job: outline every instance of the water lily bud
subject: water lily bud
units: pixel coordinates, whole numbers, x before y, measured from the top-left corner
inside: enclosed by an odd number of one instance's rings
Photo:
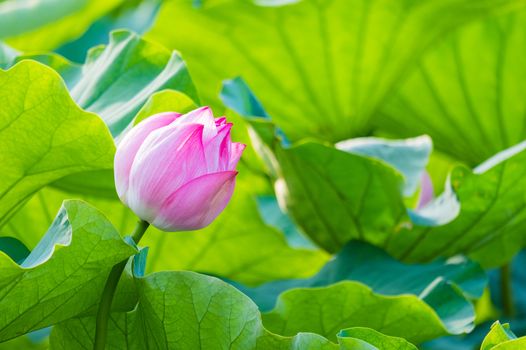
[[[233,193],[237,172],[235,168],[246,145],[231,141],[230,134],[232,126],[224,117],[214,119],[212,112],[207,106],[182,115],[175,113],[164,113],[153,116],[141,122],[124,137],[118,147],[115,158],[115,180],[117,192],[121,200],[142,219],[165,231],[179,231],[200,229],[210,224],[225,208]]]

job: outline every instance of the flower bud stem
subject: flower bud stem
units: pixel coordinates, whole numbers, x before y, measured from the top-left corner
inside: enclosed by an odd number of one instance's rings
[[[104,350],[106,345],[108,324],[113,299],[117,285],[127,263],[128,259],[126,259],[113,267],[107,279],[101,298],[96,318],[96,325],[94,345],[94,350]],[[132,233],[131,237],[137,245],[149,226],[148,222],[140,220]]]
[[[514,316],[516,311],[515,308],[513,294],[512,277],[512,273],[511,264],[509,263],[501,267],[500,272],[501,291],[503,312],[504,316],[510,318]]]

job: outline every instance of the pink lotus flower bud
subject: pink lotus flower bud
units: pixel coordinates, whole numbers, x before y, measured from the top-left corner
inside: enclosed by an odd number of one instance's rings
[[[230,133],[232,126],[224,117],[215,119],[209,107],[203,107],[183,115],[175,113],[164,113],[153,116],[141,122],[126,135],[118,146],[115,158],[115,180],[117,192],[121,200],[142,219],[163,230],[171,231],[196,230],[209,225],[225,208],[233,193],[237,172],[235,168],[246,145],[231,142]]]

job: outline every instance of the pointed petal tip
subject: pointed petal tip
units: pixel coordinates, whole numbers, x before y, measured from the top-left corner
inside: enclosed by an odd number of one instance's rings
[[[223,117],[216,118],[215,121],[217,127],[219,127],[224,125],[228,122],[227,121],[226,117],[223,116]]]
[[[246,147],[246,145],[242,143],[232,143],[232,147],[230,157],[228,168],[234,170],[236,167]]]
[[[193,112],[201,113],[205,112],[203,113],[208,113],[213,114],[212,109],[208,106],[203,106],[201,107],[200,107],[194,110]]]

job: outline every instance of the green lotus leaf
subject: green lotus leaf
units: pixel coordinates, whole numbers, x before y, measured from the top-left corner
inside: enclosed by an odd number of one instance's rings
[[[491,327],[490,331],[484,339],[482,344],[480,350],[516,350],[524,348],[526,345],[526,337],[517,338],[510,329],[509,324],[502,324],[497,320]]]
[[[100,212],[81,201],[66,201],[45,235],[39,243],[19,265],[4,253],[0,252],[0,306],[2,312],[0,318],[0,341],[5,341],[34,330],[49,326],[79,315],[95,307],[98,303],[109,272],[113,265],[136,253],[135,249],[123,241],[118,233]]]
[[[105,121],[113,136],[117,137],[131,125],[136,115],[152,95],[159,91],[169,89],[176,90],[187,95],[190,100],[197,101],[197,96],[184,62],[178,53],[172,52],[157,44],[145,40],[133,33],[123,30],[118,30],[111,33],[108,45],[95,47],[91,49],[84,65],[77,65],[56,54],[29,55],[17,57],[17,60],[32,59],[48,65],[57,71],[64,79],[72,97],[80,107],[97,114]]]
[[[475,314],[470,299],[480,298],[486,283],[485,273],[477,264],[460,259],[421,265],[406,265],[398,262],[379,249],[365,243],[353,241],[347,245],[312,278],[275,281],[251,288],[232,282],[242,292],[253,299],[263,313],[264,324],[270,330],[279,334],[290,335],[305,331],[319,334],[334,340],[337,330],[349,327],[369,327],[386,334],[402,337],[416,343],[431,339],[446,333],[459,334],[470,331],[474,326]]]
[[[404,227],[395,233],[385,245],[394,256],[410,261],[424,261],[431,260],[439,256],[452,256],[460,253],[468,256],[486,267],[499,266],[509,261],[526,243],[522,229],[526,219],[526,198],[520,189],[525,183],[526,165],[526,141],[496,155],[472,170],[462,166],[455,167],[450,174],[450,182],[461,205],[459,215],[452,221],[446,225],[431,227]]]
[[[12,46],[24,51],[35,51],[52,50],[69,41],[82,35],[92,23],[124,2],[123,0],[77,0],[73,1],[51,0],[5,0],[0,3],[0,40],[5,40]]]
[[[198,7],[191,1],[177,0],[163,3],[158,19],[147,36],[170,48],[181,50],[205,102],[217,102],[222,80],[242,76],[254,90],[268,112],[292,139],[311,136],[326,140],[335,141],[369,133],[372,128],[371,119],[379,105],[427,48],[449,30],[477,18],[524,5],[523,1],[497,0],[428,0],[424,1],[404,0],[394,2],[389,0],[341,0],[329,1],[305,0],[280,6],[259,6],[251,1],[239,0],[218,1],[213,5]]]
[[[111,318],[107,348],[120,350],[153,348],[158,349],[193,349],[286,350],[415,350],[414,346],[402,339],[386,336],[371,330],[345,330],[339,334],[338,345],[318,335],[310,333],[301,333],[289,338],[271,333],[263,327],[257,306],[248,298],[231,286],[215,278],[190,272],[159,272],[137,280],[137,288],[139,292],[139,301],[135,310],[127,313],[114,313]],[[54,327],[51,337],[51,347],[56,349],[73,348],[89,348],[93,347],[94,322],[93,318],[71,319]]]
[[[526,124],[526,102],[522,97],[526,91],[526,68],[522,61],[524,43],[526,11],[522,10],[476,22],[463,27],[450,34],[444,41],[434,47],[416,63],[415,67],[404,82],[387,100],[376,120],[378,126],[391,134],[405,137],[425,133],[431,136],[437,149],[474,166],[495,154],[524,140]]]
[[[127,31],[119,30],[111,33],[108,45],[95,47],[89,53],[85,63],[80,65],[71,62],[57,54],[19,55],[15,58],[11,55],[3,59],[0,53],[0,66],[29,59],[38,61],[52,68],[62,76],[73,99],[81,108],[97,114],[103,119],[113,136],[117,138],[131,128],[135,120],[139,121],[161,110],[184,112],[194,106],[197,96],[185,64],[176,52],[172,52],[155,43],[146,41],[137,35]],[[90,171],[72,176],[66,176],[53,184],[57,187],[75,193],[95,194],[102,197],[116,198],[112,170]]]
[[[151,227],[141,242],[141,245],[150,247],[147,266],[147,271],[180,270],[195,270],[227,277],[251,285],[267,282],[274,279],[297,278],[304,278],[315,274],[328,259],[329,255],[318,249],[293,248],[287,244],[283,234],[263,221],[259,213],[253,190],[256,185],[254,182],[246,183],[243,178],[246,172],[242,171],[234,196],[226,209],[211,226],[202,230],[191,232],[165,233]],[[39,192],[20,209],[0,231],[3,235],[16,238],[30,248],[35,246],[53,219],[52,213],[58,211],[63,200],[72,196],[70,193],[48,187]],[[80,198],[94,205],[105,214],[121,235],[131,232],[136,222],[136,216],[119,201],[94,195],[82,194]],[[259,247],[255,251],[252,247]]]
[[[251,119],[256,142],[264,146],[258,148],[260,154],[274,170],[278,178],[275,186],[277,195],[300,228],[318,245],[331,252],[336,252],[347,242],[353,239],[363,240],[382,248],[398,259],[413,262],[431,261],[437,258],[464,254],[486,267],[499,266],[509,261],[518,250],[526,244],[521,228],[525,221],[525,198],[522,192],[516,190],[525,180],[526,142],[518,144],[497,154],[472,170],[462,165],[455,166],[450,174],[443,193],[425,207],[419,209],[417,218],[406,208],[401,195],[402,177],[396,170],[385,163],[373,158],[347,153],[317,142],[307,141],[290,146],[282,145],[275,127],[270,121],[263,119]],[[420,220],[425,216],[438,220]]]
[[[65,176],[90,171],[113,168],[114,143],[107,128],[98,116],[80,109],[71,98],[59,75],[49,68],[37,62],[24,61],[6,71],[0,70],[0,100],[2,104],[0,111],[0,130],[2,134],[0,172],[0,226],[4,224],[33,194],[41,188]]]

